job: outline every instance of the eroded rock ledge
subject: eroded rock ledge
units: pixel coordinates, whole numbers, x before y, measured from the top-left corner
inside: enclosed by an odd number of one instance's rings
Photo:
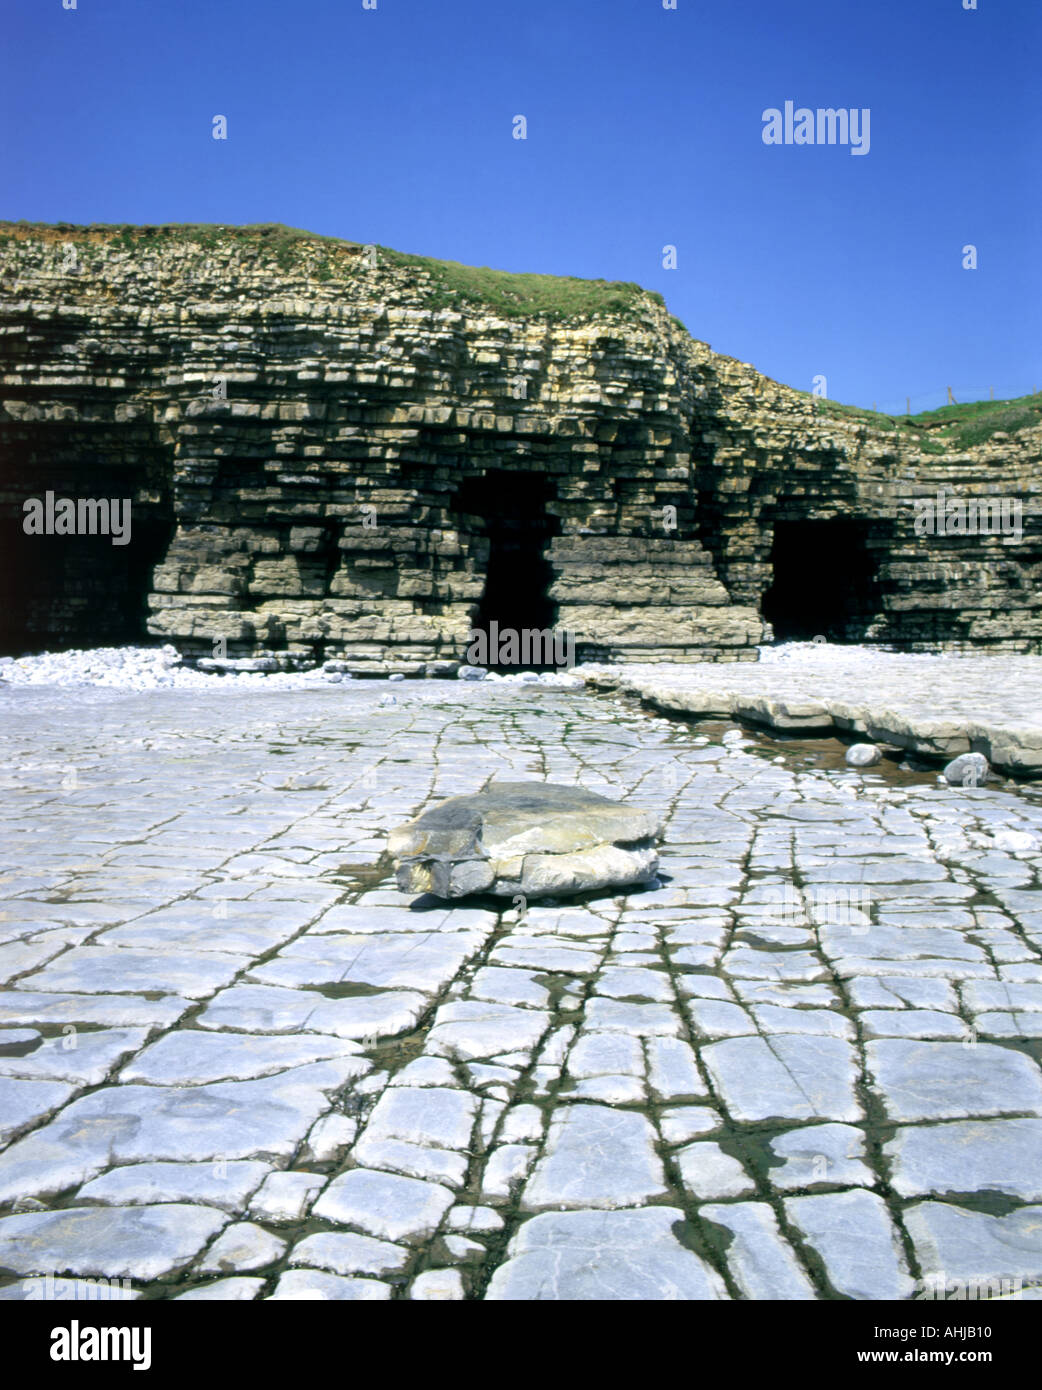
[[[59,228],[0,223],[0,505],[7,605],[0,640],[6,650],[133,641],[149,633],[196,657],[273,655],[282,665],[342,658],[352,671],[452,672],[474,619],[571,631],[580,661],[754,660],[764,633],[764,594],[779,581],[775,543],[786,526],[823,525],[820,592],[841,591],[832,639],[1037,651],[1042,640],[1042,569],[1035,525],[1042,429],[1033,426],[954,453],[885,418],[846,412],[779,384],[693,340],[657,297],[634,286],[478,271],[276,228]],[[22,504],[47,492],[133,499],[133,543],[114,547],[105,537],[25,537]],[[946,486],[965,496],[1021,500],[1025,535],[915,535],[913,503]]]
[[[1042,777],[1042,716],[1036,692],[1042,687],[1042,659],[1035,657],[933,657],[831,647],[817,652],[811,643],[804,650],[746,667],[722,669],[703,664],[661,669],[636,665],[614,670],[593,666],[575,671],[594,689],[637,697],[652,708],[690,718],[729,718],[788,733],[855,735],[927,757],[946,760],[971,751],[983,753],[992,766],[1014,776]]]

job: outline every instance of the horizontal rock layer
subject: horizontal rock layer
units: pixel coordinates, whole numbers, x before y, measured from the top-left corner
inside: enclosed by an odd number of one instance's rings
[[[973,645],[1037,652],[1042,641],[1039,546],[1033,531],[1042,430],[1032,428],[956,457],[937,457],[858,418],[823,414],[821,404],[693,341],[654,296],[639,293],[589,316],[506,313],[445,292],[429,267],[386,252],[302,236],[289,257],[269,248],[262,230],[216,229],[208,240],[167,229],[57,229],[0,227],[0,512],[11,603],[0,639],[8,649],[122,638],[146,630],[194,656],[275,654],[283,663],[342,658],[355,670],[446,671],[461,660],[474,619],[559,628],[573,635],[578,660],[755,659],[779,524],[847,521],[866,573],[847,585],[832,637],[888,640],[904,646]],[[963,496],[1020,498],[1024,506],[1025,536],[915,535],[912,503],[944,484]],[[57,496],[132,499],[132,543],[116,547],[107,536],[24,536],[23,503],[50,490]],[[833,559],[822,552],[823,586]]]
[[[636,697],[657,710],[689,719],[733,719],[788,734],[856,736],[942,764],[964,756],[1020,777],[1042,777],[1042,718],[1034,692],[1042,681],[1042,662],[1035,656],[986,657],[910,655],[806,644],[773,651],[757,666],[725,669],[710,666],[662,669],[653,665],[579,668],[578,673],[594,687]]]

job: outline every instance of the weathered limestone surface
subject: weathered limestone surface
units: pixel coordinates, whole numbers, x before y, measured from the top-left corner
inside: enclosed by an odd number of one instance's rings
[[[483,593],[496,528],[539,491],[548,598],[584,660],[753,660],[764,631],[760,604],[772,578],[771,545],[779,521],[844,519],[860,524],[877,577],[852,599],[842,637],[1039,651],[1042,633],[1038,504],[1042,429],[1027,429],[953,457],[924,454],[913,437],[819,411],[818,402],[692,340],[654,295],[634,295],[629,308],[582,317],[511,316],[442,292],[428,268],[350,244],[304,238],[284,264],[256,230],[218,229],[206,245],[159,228],[126,242],[114,230],[4,226],[0,238],[0,516],[15,602],[3,616],[9,647],[107,640],[98,623],[123,624],[126,641],[147,593],[148,631],[201,658],[222,638],[231,656],[271,656],[282,664],[337,658],[356,671],[451,672]],[[89,493],[133,499],[133,543],[124,550],[96,537],[33,539],[21,535],[22,502],[46,492],[79,497]],[[1026,535],[915,536],[912,502],[944,485],[970,497],[1020,499]]]
[[[692,718],[732,718],[787,733],[862,735],[892,751],[904,750],[943,762],[967,756],[978,770],[972,780],[984,785],[983,760],[1002,771],[1022,776],[1042,776],[1042,660],[1033,656],[1006,656],[999,662],[985,657],[908,655],[809,643],[794,643],[768,654],[755,666],[720,668],[701,663],[666,670],[643,663],[608,669],[593,664],[575,672],[596,688],[638,697],[652,708]]]
[[[0,1300],[39,1298],[45,1278],[129,1280],[125,1296],[227,1300],[526,1300],[909,1299],[941,1280],[971,1281],[982,1298],[1042,1279],[1042,792],[1036,785],[965,788],[881,770],[813,769],[786,745],[690,728],[579,690],[506,683],[402,683],[397,705],[381,706],[375,681],[328,688],[252,689],[212,678],[208,689],[133,691],[8,686],[0,689],[0,777],[9,812],[0,828],[0,1084],[11,1129],[0,1141]],[[397,891],[386,852],[391,827],[478,784],[536,777],[619,798],[666,823],[656,882],[567,900],[457,906]]]

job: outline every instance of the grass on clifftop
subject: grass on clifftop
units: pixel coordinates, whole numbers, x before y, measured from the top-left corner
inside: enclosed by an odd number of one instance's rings
[[[307,253],[341,251],[353,261],[359,251],[359,244],[321,236],[278,224],[221,225],[217,224],[162,224],[158,225],[112,224],[75,225],[66,223],[46,224],[0,221],[0,244],[33,238],[45,241],[68,241],[89,246],[111,245],[126,251],[157,249],[164,241],[190,243],[205,251],[214,251],[225,243],[253,244],[258,251],[269,253],[281,268],[287,270],[302,262]]]
[[[378,263],[423,271],[431,284],[427,299],[433,308],[451,308],[466,303],[487,307],[503,315],[558,319],[583,318],[614,314],[632,318],[648,300],[664,306],[663,296],[632,283],[494,270],[399,252],[389,248],[376,247]],[[150,250],[165,240],[192,243],[204,251],[215,251],[223,244],[236,243],[269,255],[281,270],[303,269],[323,282],[358,274],[361,244],[306,232],[279,224],[224,226],[213,224],[167,224],[156,226],[101,224],[82,226],[0,222],[0,243],[34,238],[52,241],[67,240],[90,245],[112,244],[121,250]]]
[[[555,318],[589,317],[607,314],[632,315],[646,298],[664,306],[662,296],[631,282],[614,282],[530,273],[515,273],[416,256],[380,247],[379,254],[393,264],[416,267],[429,273],[436,287],[434,299],[438,307],[453,307],[457,301],[484,304],[505,315],[540,316]]]
[[[377,263],[417,271],[427,284],[426,303],[432,308],[485,307],[505,316],[568,320],[614,315],[633,320],[650,301],[664,307],[663,296],[633,283],[493,270],[376,247]],[[32,239],[48,242],[71,241],[84,246],[89,261],[92,248],[110,244],[127,251],[160,249],[164,241],[189,243],[208,253],[230,243],[268,258],[284,271],[299,270],[322,282],[354,279],[361,270],[363,244],[316,234],[279,224],[168,224],[149,226],[130,224],[38,224],[0,221],[0,246]],[[999,432],[1012,433],[1042,423],[1042,395],[1036,394],[1010,400],[971,402],[913,415],[892,416],[812,396],[817,413],[839,419],[859,420],[879,430],[893,432],[932,454],[955,452],[982,444]],[[670,316],[677,329],[692,337],[680,319]]]
[[[908,431],[917,436],[923,451],[936,454],[961,451],[985,443],[997,433],[1013,434],[1023,429],[1042,424],[1042,392],[1008,400],[989,400],[951,405],[913,415],[891,416],[817,397],[819,412],[836,418],[859,419],[881,430]]]

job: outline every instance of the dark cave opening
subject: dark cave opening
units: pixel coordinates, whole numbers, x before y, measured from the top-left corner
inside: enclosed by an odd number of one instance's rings
[[[548,594],[555,574],[546,554],[551,538],[560,532],[557,520],[548,509],[556,494],[552,480],[542,473],[489,470],[484,476],[464,481],[452,504],[462,528],[482,537],[488,542],[484,591],[472,621],[472,628],[490,635],[495,622],[501,645],[504,633],[552,629],[556,624],[557,606]],[[494,669],[516,669],[520,662],[498,660],[490,639],[489,666]],[[522,663],[528,669],[552,669],[554,663],[536,659]]]
[[[821,635],[832,641],[859,641],[879,611],[878,559],[870,544],[871,532],[868,522],[844,519],[821,520],[782,520],[775,522],[770,560],[774,580],[761,599],[763,618],[772,625],[776,640],[805,640]]]
[[[105,504],[118,500],[128,504],[122,513],[111,512],[110,533],[36,534],[27,532],[24,505],[6,508],[0,522],[0,654],[17,656],[51,650],[149,643],[147,602],[154,567],[164,559],[175,529],[168,496],[138,502],[142,489],[150,484],[137,469],[114,470],[103,474]],[[52,515],[63,497],[77,504],[92,490],[96,506],[101,489],[84,487],[81,474],[66,470],[64,476],[48,478],[48,487],[22,485],[21,500],[36,498],[45,503],[48,490],[53,494]],[[116,544],[119,530],[129,514],[129,540]]]

